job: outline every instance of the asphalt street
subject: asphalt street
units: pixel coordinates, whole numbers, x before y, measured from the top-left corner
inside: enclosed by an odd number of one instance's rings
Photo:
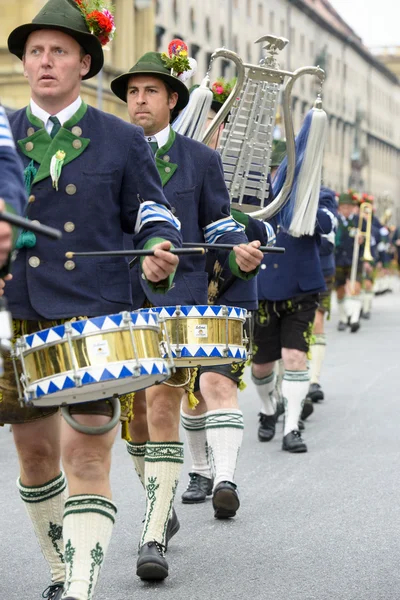
[[[137,548],[145,506],[144,495],[122,441],[118,440],[114,450],[112,476],[114,499],[118,506],[118,518],[95,599],[100,600],[117,600],[157,598],[161,600],[265,600],[398,600],[400,596],[400,513],[399,509],[400,477],[400,297],[398,293],[376,298],[372,317],[357,334],[336,332],[336,312],[328,325],[328,347],[322,382],[326,397],[307,422],[304,437],[309,449],[308,454],[292,455],[281,451],[282,423],[273,442],[261,444],[257,441],[258,401],[247,372],[248,387],[240,396],[246,427],[237,474],[241,503],[237,517],[227,523],[214,520],[211,501],[199,506],[181,505],[180,496],[186,486],[190,463],[187,455],[175,505],[181,522],[181,530],[171,542],[167,556],[171,575],[161,584],[142,583],[135,575]],[[5,428],[0,431],[0,600],[39,600],[43,589],[49,584],[48,572],[15,485],[18,469],[11,433]]]

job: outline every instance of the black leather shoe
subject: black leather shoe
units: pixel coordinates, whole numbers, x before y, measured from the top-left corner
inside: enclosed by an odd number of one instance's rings
[[[263,442],[267,442],[272,440],[275,436],[276,424],[276,413],[273,415],[266,415],[262,413],[259,413],[259,422],[260,424],[258,430],[258,437],[259,441]]]
[[[169,520],[168,521],[166,533],[165,547],[165,551],[167,551],[168,545],[169,542],[174,535],[179,531],[180,527],[180,523],[174,508],[173,507],[171,516]]]
[[[358,322],[354,323],[353,322],[350,326],[350,330],[352,334],[353,333],[357,332],[360,328],[360,323]]]
[[[298,425],[299,431],[303,431],[305,430],[305,426],[304,422],[301,419],[298,421]]]
[[[303,440],[302,441],[301,435],[299,431],[293,430],[283,437],[282,450],[284,450],[293,453],[300,453],[307,452],[307,447]]]
[[[347,324],[341,321],[340,321],[337,328],[339,332],[340,331],[345,331],[347,327]]]
[[[168,575],[168,564],[164,557],[164,550],[162,545],[154,541],[143,544],[139,552],[139,556],[137,562],[137,569],[136,574],[143,580],[149,581],[164,580]]]
[[[189,473],[190,480],[186,491],[181,495],[182,503],[186,503],[190,504],[195,503],[202,503],[206,501],[206,497],[212,495],[213,485],[213,480],[196,473]]]
[[[42,594],[42,598],[44,598],[48,600],[61,600],[62,595],[63,593],[64,583],[54,583],[49,586],[44,590]],[[74,600],[72,597],[70,600]],[[67,600],[69,599],[64,599]]]
[[[366,313],[362,313],[362,315],[361,315],[363,319],[368,320],[369,320],[371,315],[370,316],[370,312],[364,312]]]
[[[284,403],[283,400],[279,399],[280,400],[277,400],[275,417],[277,422],[281,415],[285,413]]]
[[[314,411],[313,403],[311,399],[310,398],[306,398],[304,402],[302,411],[301,416],[301,420],[303,421],[307,419]]]
[[[307,394],[307,399],[312,400],[310,401],[315,402],[322,401],[324,398],[324,392],[322,391],[321,386],[317,383],[314,383],[310,384],[309,390]]]
[[[234,517],[240,506],[240,503],[237,490],[237,486],[231,482],[225,481],[219,483],[214,490],[212,501],[214,510],[214,517],[218,519],[224,519]]]

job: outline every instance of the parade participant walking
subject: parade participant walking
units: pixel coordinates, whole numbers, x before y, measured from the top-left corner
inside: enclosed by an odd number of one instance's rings
[[[63,241],[54,242],[23,233],[18,244],[20,249],[13,268],[14,279],[7,287],[7,298],[13,315],[16,335],[32,333],[75,318],[104,315],[130,309],[133,303],[128,264],[124,258],[105,257],[79,262],[64,259],[67,250],[118,250],[122,248],[124,233],[133,236],[136,247],[154,248],[156,255],[143,258],[142,269],[149,285],[164,291],[169,288],[178,260],[168,249],[181,244],[180,225],[170,211],[162,190],[152,155],[140,129],[86,105],[80,97],[81,82],[96,75],[103,66],[103,46],[112,37],[114,27],[112,14],[98,2],[49,0],[31,23],[16,28],[8,38],[9,50],[23,61],[24,72],[32,91],[28,108],[16,112],[9,118],[25,169],[25,181],[31,195],[27,216],[64,230]],[[112,500],[109,478],[111,451],[117,428],[105,434],[93,436],[77,432],[61,419],[56,408],[20,407],[11,365],[7,367],[1,386],[0,420],[11,424],[22,470],[17,484],[43,552],[51,568],[52,583],[42,596],[54,600],[91,600],[109,543],[117,510]],[[93,427],[108,422],[112,409],[107,401],[99,401],[71,406],[77,421]],[[66,475],[60,472],[60,448]]]
[[[358,205],[358,196],[351,190],[340,194],[339,198],[338,217],[338,226],[336,234],[335,251],[336,270],[335,281],[335,288],[337,296],[339,312],[339,316],[338,331],[346,331],[348,319],[350,324],[350,331],[353,333],[357,332],[360,327],[360,316],[362,307],[361,296],[362,265],[361,261],[362,251],[360,254],[356,269],[356,279],[353,291],[348,289],[352,265],[355,236],[357,235],[358,221],[358,216],[354,211],[354,207]],[[359,243],[363,244],[363,236],[359,236]]]
[[[318,208],[314,235],[306,235],[296,238],[291,236],[278,227],[277,244],[287,249],[283,255],[265,257],[258,278],[258,289],[259,307],[255,317],[254,342],[256,348],[252,366],[252,378],[262,403],[258,436],[260,441],[271,441],[275,435],[276,421],[276,403],[274,399],[275,378],[274,371],[275,362],[282,358],[285,370],[282,385],[282,393],[285,404],[285,422],[282,449],[293,453],[306,452],[307,448],[299,433],[299,422],[304,400],[308,392],[310,379],[307,364],[307,355],[310,349],[314,319],[318,301],[318,294],[326,289],[318,253],[319,235],[331,233],[334,225],[334,215],[326,208]],[[282,150],[283,141],[279,141],[279,145],[276,151]]]
[[[319,304],[316,313],[314,322],[312,343],[310,349],[311,353],[310,368],[310,387],[307,396],[306,401],[316,402],[324,399],[324,393],[320,385],[320,375],[325,356],[326,348],[325,317],[330,318],[331,304],[331,296],[334,285],[335,267],[335,228],[329,234],[321,236],[319,248],[319,255],[326,288],[324,291],[319,294]],[[333,191],[322,186],[320,196],[320,208],[326,207],[336,218],[337,212],[335,196]],[[304,420],[306,413],[310,414],[310,406],[305,404],[303,408],[302,417]]]
[[[166,196],[182,224],[183,241],[194,242],[220,242],[238,244],[229,256],[230,271],[244,281],[255,276],[263,255],[258,249],[260,242],[244,245],[247,241],[243,226],[230,217],[230,202],[218,153],[200,143],[176,133],[170,126],[171,112],[185,107],[189,99],[189,91],[176,73],[184,70],[187,49],[181,40],[174,40],[169,47],[169,56],[153,52],[145,54],[131,69],[114,80],[111,85],[112,91],[127,103],[129,115],[132,122],[143,127],[147,141],[153,149],[157,166]],[[171,535],[176,532],[178,526],[174,512],[169,520],[183,459],[183,445],[179,440],[180,402],[187,387],[187,369],[178,369],[176,375],[164,385],[156,386],[146,390],[147,418],[144,394],[135,394],[135,417],[130,426],[130,432],[133,442],[127,445],[147,494],[147,509],[136,572],[142,579],[153,580],[167,578],[169,569],[164,552]],[[207,276],[204,256],[181,260],[174,282],[174,289],[162,297],[161,305],[207,304]],[[133,270],[133,286],[142,289],[143,296],[153,305],[161,302],[141,280],[138,273]],[[242,412],[237,411],[237,422],[242,425]]]
[[[238,492],[234,477],[244,429],[240,420],[241,413],[238,400],[238,390],[244,387],[242,380],[245,364],[240,364],[202,367],[197,378],[194,391],[199,403],[193,411],[186,398],[182,404],[181,421],[185,431],[193,462],[188,487],[182,496],[182,503],[200,503],[205,501],[211,494],[215,518],[227,518],[234,517],[240,505]],[[245,282],[230,274],[228,261],[221,251],[209,253],[207,267],[209,274],[209,295],[208,300],[210,304],[239,306],[253,312],[258,307],[256,281]],[[275,234],[271,225],[254,219],[239,211],[231,208],[231,214],[245,225],[247,238],[260,240],[264,244],[274,244]],[[233,82],[226,83],[221,78],[211,86],[214,93],[208,120],[212,120],[219,111],[231,90]],[[214,148],[223,128],[222,125],[208,145]]]
[[[26,204],[26,195],[23,180],[23,175],[21,165],[16,150],[6,113],[4,108],[0,103],[0,211],[5,211],[22,215]],[[2,291],[4,284],[4,278],[8,276],[9,268],[9,257],[13,243],[13,231],[11,226],[4,221],[0,221],[0,288]]]

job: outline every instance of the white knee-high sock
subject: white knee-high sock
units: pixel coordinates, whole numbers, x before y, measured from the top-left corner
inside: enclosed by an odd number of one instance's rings
[[[126,442],[128,454],[131,456],[134,464],[135,470],[143,487],[144,487],[145,469],[145,461],[146,447],[146,443],[136,444],[132,442]]]
[[[204,476],[202,477],[211,478],[212,476],[210,466],[208,460],[208,448],[206,430],[206,413],[199,415],[191,416],[181,411],[181,422],[186,434],[187,441],[192,459],[192,472]]]
[[[268,415],[274,415],[276,411],[276,402],[274,398],[274,393],[276,376],[274,371],[270,375],[263,378],[257,378],[252,373],[251,377],[261,401],[261,413]]]
[[[17,484],[21,498],[25,504],[26,509],[31,520],[43,554],[50,567],[52,580],[53,583],[64,582],[65,578],[64,550],[63,535],[63,520],[64,506],[66,498],[66,480],[64,474],[60,473],[58,477],[40,486],[24,486],[19,478]]]
[[[363,312],[366,313],[370,313],[372,308],[372,302],[374,295],[375,294],[371,291],[366,291],[364,292],[363,303]]]
[[[282,387],[285,404],[285,420],[284,435],[285,435],[294,430],[298,430],[298,424],[305,398],[308,392],[310,379],[308,370],[306,371],[290,371],[286,370],[284,375]]]
[[[84,495],[71,496],[65,503],[64,522],[66,577],[64,588],[63,598],[70,596],[77,600],[92,600],[95,588],[104,560],[111,536],[117,510],[112,501],[102,496],[88,494]]]
[[[234,477],[239,453],[243,437],[243,414],[241,410],[233,409],[220,409],[207,412],[206,423],[206,428],[210,462],[214,473],[214,487],[223,481],[234,482]]]
[[[347,313],[346,298],[342,298],[344,299],[338,300],[339,322],[347,323],[347,319],[348,317]]]
[[[361,297],[359,296],[353,296],[349,298],[350,316],[350,322],[351,324],[358,323],[360,319],[361,310],[362,308],[362,304]]]
[[[145,486],[147,499],[146,506],[146,516],[141,539],[141,545],[154,540],[165,547],[165,536],[168,522],[172,509],[184,457],[183,443],[177,442],[147,442],[146,446],[145,467]]]
[[[323,362],[325,357],[326,347],[326,334],[315,334],[314,337],[315,341],[311,346],[310,377],[310,383],[319,383],[320,375],[322,367]]]

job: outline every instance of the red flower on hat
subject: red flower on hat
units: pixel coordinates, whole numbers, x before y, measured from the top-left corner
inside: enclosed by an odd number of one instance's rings
[[[75,0],[82,14],[91,33],[96,36],[103,46],[112,40],[115,32],[115,27],[113,14],[102,4],[102,0]]]

